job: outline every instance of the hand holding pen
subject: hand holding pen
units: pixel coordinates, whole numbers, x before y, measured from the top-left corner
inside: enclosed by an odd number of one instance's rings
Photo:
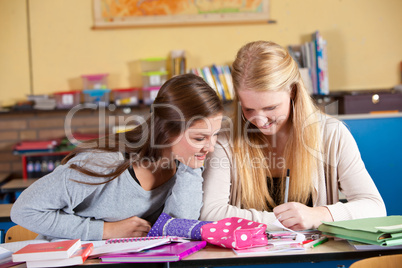
[[[285,184],[284,203],[275,207],[273,211],[276,217],[284,227],[297,231],[301,230],[314,229],[318,228],[322,221],[332,221],[332,216],[329,211],[328,208],[324,206],[320,207],[310,207],[304,204],[297,202],[288,202],[289,197],[290,179],[290,171],[288,168]]]
[[[282,225],[292,230],[297,231],[315,229],[323,222],[321,221],[327,221],[325,217],[326,213],[330,215],[329,210],[325,207],[310,207],[301,203],[297,202],[289,202],[276,206],[273,210],[275,215]]]

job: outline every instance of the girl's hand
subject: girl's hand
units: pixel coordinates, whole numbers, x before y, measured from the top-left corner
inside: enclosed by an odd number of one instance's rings
[[[274,208],[273,211],[278,220],[286,227],[293,230],[298,230],[315,229],[324,221],[333,221],[332,216],[327,207],[309,207],[303,204],[296,202],[288,202],[280,205]]]
[[[112,222],[104,222],[103,239],[117,238],[134,237],[141,237],[147,235],[151,228],[151,224],[147,221],[141,218],[135,216],[120,221]]]

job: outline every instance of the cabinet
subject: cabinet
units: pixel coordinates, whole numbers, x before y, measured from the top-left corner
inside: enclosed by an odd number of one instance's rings
[[[339,112],[342,114],[355,114],[375,112],[382,111],[402,111],[402,94],[398,93],[386,92],[372,92],[374,93],[352,94],[347,94],[343,96],[340,100],[339,107]]]
[[[400,197],[402,190],[402,141],[401,137],[402,131],[402,113],[397,114],[381,115],[360,115],[340,116],[339,119],[343,121],[347,125],[355,139],[359,148],[362,158],[369,173],[373,179],[386,205],[388,215],[402,215],[402,209]]]
[[[387,111],[398,112],[402,112],[402,92],[398,91],[382,90],[376,90],[374,91],[362,91],[342,92],[338,92],[327,95],[313,95],[313,98],[320,109],[329,114],[335,115],[340,114],[354,114],[375,113]]]

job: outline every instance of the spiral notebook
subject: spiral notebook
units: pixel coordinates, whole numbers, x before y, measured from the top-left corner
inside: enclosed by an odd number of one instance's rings
[[[173,236],[160,236],[156,237],[138,237],[122,238],[110,239],[106,240],[104,244],[100,246],[94,248],[90,256],[95,256],[104,254],[109,253],[137,252],[143,251],[143,250],[171,243],[172,242],[183,242],[182,238]]]
[[[129,253],[107,254],[100,256],[102,263],[133,263],[140,262],[138,263],[161,262],[174,262],[178,261],[199,250],[206,246],[206,241],[193,241],[186,243],[174,243],[160,246],[143,251],[145,252],[133,253]]]

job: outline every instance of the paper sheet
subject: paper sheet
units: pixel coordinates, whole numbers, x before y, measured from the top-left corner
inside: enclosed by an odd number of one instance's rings
[[[306,238],[304,234],[300,233],[297,232],[285,227],[277,218],[273,223],[273,225],[274,225],[280,228],[284,229],[288,231],[296,234],[296,236],[295,241],[298,242],[302,242],[307,239]]]

